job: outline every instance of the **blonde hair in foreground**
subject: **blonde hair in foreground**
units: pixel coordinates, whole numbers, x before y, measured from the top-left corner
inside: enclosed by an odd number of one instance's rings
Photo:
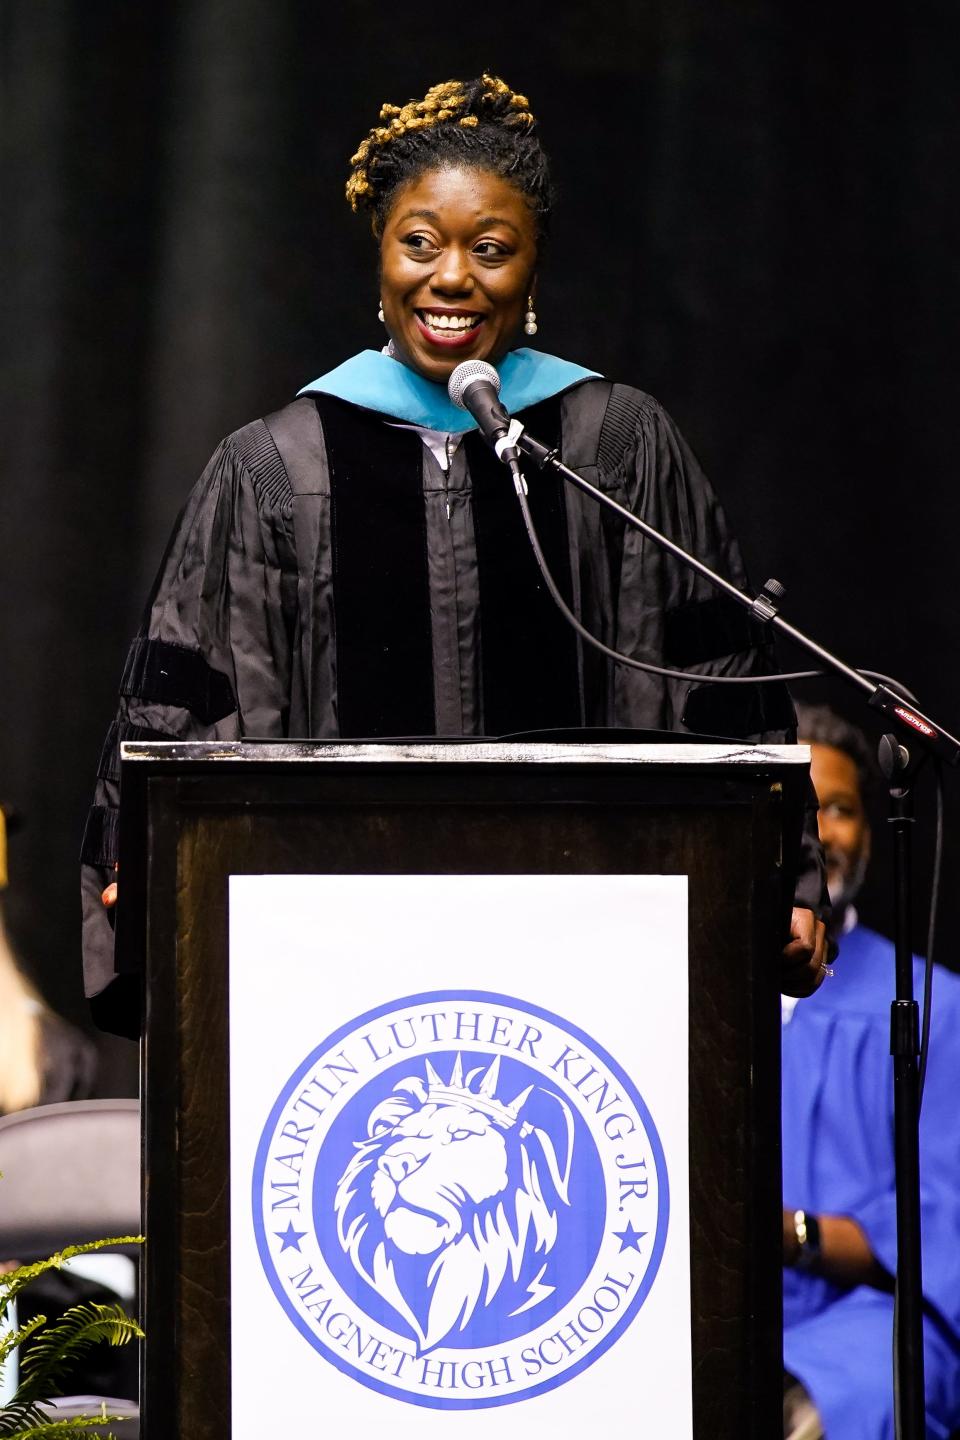
[[[39,995],[21,973],[9,942],[0,909],[0,1115],[35,1106],[40,1100],[42,1084],[41,1051],[41,1017],[43,1005]]]

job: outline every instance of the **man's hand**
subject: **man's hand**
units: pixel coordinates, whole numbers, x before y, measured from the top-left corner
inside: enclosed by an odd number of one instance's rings
[[[792,910],[789,941],[782,952],[781,989],[784,994],[800,998],[813,994],[826,976],[829,954],[826,927],[810,909],[797,907]]]
[[[873,1254],[868,1238],[857,1221],[845,1216],[819,1214],[818,1218],[820,1234],[820,1256],[815,1268],[816,1273],[841,1285],[850,1287],[863,1284],[886,1290],[891,1288],[890,1277]],[[795,1221],[795,1210],[783,1207],[783,1226],[784,1265],[792,1267],[798,1263],[800,1250]]]

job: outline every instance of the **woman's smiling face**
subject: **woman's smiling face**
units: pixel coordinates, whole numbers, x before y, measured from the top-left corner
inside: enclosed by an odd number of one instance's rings
[[[533,285],[537,253],[535,220],[527,201],[513,184],[488,170],[445,166],[425,172],[400,187],[389,212],[380,242],[381,296],[386,327],[400,359],[430,380],[443,383],[463,359],[481,359],[497,363],[518,338]]]

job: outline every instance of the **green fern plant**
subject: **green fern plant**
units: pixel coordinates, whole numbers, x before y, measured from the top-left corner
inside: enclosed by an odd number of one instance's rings
[[[109,1415],[103,1405],[99,1415],[56,1420],[42,1403],[62,1393],[59,1387],[78,1358],[93,1345],[103,1341],[118,1346],[144,1336],[141,1328],[120,1306],[88,1302],[71,1307],[50,1327],[42,1314],[0,1337],[0,1377],[14,1352],[28,1340],[33,1342],[23,1358],[18,1387],[12,1399],[0,1408],[0,1437],[9,1440],[78,1440],[119,1417]],[[107,1247],[143,1242],[141,1236],[127,1236],[71,1246],[44,1260],[24,1265],[0,1275],[0,1325],[4,1321],[16,1296],[35,1278],[74,1257]],[[111,1440],[100,1428],[102,1440]]]

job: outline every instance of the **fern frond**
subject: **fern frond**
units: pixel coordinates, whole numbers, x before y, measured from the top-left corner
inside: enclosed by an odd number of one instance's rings
[[[46,1423],[49,1419],[49,1414],[41,1409],[36,1402],[14,1400],[8,1405],[0,1407],[0,1436],[7,1437],[27,1429],[32,1425]]]
[[[38,1314],[18,1330],[6,1332],[0,1339],[0,1377],[2,1377],[3,1370],[7,1360],[15,1349],[22,1344],[38,1329],[46,1323],[46,1317]]]
[[[20,1385],[11,1403],[0,1408],[0,1436],[5,1440],[85,1440],[95,1429],[101,1440],[115,1440],[102,1428],[124,1417],[108,1414],[104,1404],[97,1415],[55,1419],[43,1405],[58,1390],[58,1381],[86,1349],[102,1341],[118,1346],[144,1334],[139,1325],[118,1306],[104,1306],[93,1302],[72,1307],[33,1343],[23,1360]],[[57,1269],[76,1256],[118,1246],[143,1243],[143,1236],[111,1237],[65,1248],[47,1259],[19,1267],[0,1275],[0,1322],[17,1295],[37,1277],[53,1269]],[[46,1325],[45,1317],[39,1315],[15,1332],[0,1339],[0,1371],[12,1353]]]
[[[50,1421],[12,1432],[6,1440],[90,1440],[90,1432],[96,1427],[102,1427],[121,1417],[108,1415],[101,1417],[84,1417]],[[98,1440],[115,1440],[115,1436],[108,1431],[97,1429]]]
[[[101,1341],[117,1347],[143,1335],[141,1328],[119,1305],[103,1305],[96,1302],[89,1302],[71,1307],[36,1339],[24,1357],[19,1387],[14,1398],[18,1401],[43,1400],[59,1392],[60,1383],[84,1352]]]
[[[34,1279],[52,1269],[60,1269],[67,1260],[106,1248],[143,1243],[144,1236],[111,1237],[68,1247],[48,1258],[22,1266],[0,1275],[0,1321],[2,1319],[10,1302]]]

